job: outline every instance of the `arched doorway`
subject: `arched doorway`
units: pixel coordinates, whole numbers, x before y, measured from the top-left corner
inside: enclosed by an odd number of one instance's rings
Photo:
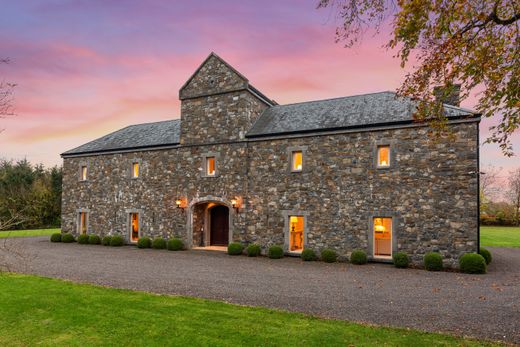
[[[218,205],[210,208],[209,219],[209,223],[210,245],[221,246],[227,246],[229,242],[229,208],[223,205]]]

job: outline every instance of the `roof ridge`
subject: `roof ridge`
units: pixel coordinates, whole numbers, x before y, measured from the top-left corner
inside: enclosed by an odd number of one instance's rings
[[[347,96],[337,97],[322,99],[308,101],[296,102],[287,104],[283,104],[272,106],[273,107],[280,107],[294,105],[311,103],[318,102],[329,101],[349,98],[356,97],[371,95],[378,94],[393,94],[395,95],[396,93],[392,91],[378,91],[380,92],[375,92],[360,94],[351,95]]]
[[[172,119],[159,121],[142,123],[134,124],[129,125],[116,131],[122,130],[127,128],[137,126],[154,124],[170,122],[179,122],[180,120],[180,118],[175,118],[177,119]]]

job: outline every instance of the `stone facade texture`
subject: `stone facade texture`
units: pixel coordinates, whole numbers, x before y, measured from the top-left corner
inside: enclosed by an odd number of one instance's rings
[[[478,242],[478,122],[449,124],[455,139],[436,140],[429,136],[429,128],[422,126],[303,135],[299,136],[247,139],[244,135],[261,113],[268,105],[246,88],[248,82],[217,59],[210,58],[181,91],[181,125],[180,144],[172,148],[64,157],[62,230],[77,233],[79,209],[88,209],[88,231],[102,235],[119,233],[129,238],[129,211],[139,212],[141,236],[181,237],[189,247],[200,245],[208,236],[204,219],[210,204],[223,204],[229,207],[231,241],[260,244],[265,249],[272,244],[286,245],[287,214],[305,215],[306,246],[314,249],[333,248],[342,256],[347,256],[355,249],[364,249],[371,256],[372,218],[380,216],[393,217],[394,252],[403,251],[410,255],[414,263],[420,264],[425,252],[436,251],[442,254],[447,265],[456,266],[459,257],[466,252],[476,252]],[[375,160],[377,144],[391,144],[393,163],[389,169],[376,169]],[[290,172],[290,148],[304,148],[304,167],[302,172]],[[205,157],[209,154],[217,154],[217,176],[208,178],[203,174]],[[132,179],[128,174],[131,164],[138,161],[141,167],[140,178]],[[78,168],[86,163],[89,168],[88,181],[79,181]],[[182,198],[184,208],[178,208],[174,202]],[[238,209],[232,208],[231,200],[240,201]]]

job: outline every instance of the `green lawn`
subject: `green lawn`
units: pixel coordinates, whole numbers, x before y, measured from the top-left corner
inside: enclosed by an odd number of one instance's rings
[[[520,227],[514,227],[492,226],[482,226],[480,235],[481,241],[480,240],[481,246],[508,247],[516,247],[520,248]]]
[[[43,236],[50,235],[54,233],[59,233],[61,229],[57,228],[59,229],[48,229],[26,230],[20,230],[4,231],[0,231],[0,238],[15,237],[24,237]]]
[[[65,281],[26,275],[10,274],[0,276],[0,346],[25,346],[29,345],[64,346],[114,345],[129,346],[289,346],[434,346],[488,346],[492,344],[452,336],[404,329],[374,327],[341,321],[320,319],[305,315],[261,308],[254,308],[201,299],[160,295],[74,283]]]

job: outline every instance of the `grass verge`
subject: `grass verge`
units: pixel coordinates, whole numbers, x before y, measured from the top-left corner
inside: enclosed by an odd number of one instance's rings
[[[511,247],[520,248],[520,227],[491,226],[482,226],[480,230],[480,240],[481,246],[485,247],[489,246],[494,247]]]
[[[58,228],[54,229],[46,229],[24,230],[16,230],[4,231],[0,231],[0,238],[21,237],[26,237],[45,236],[49,236],[54,233],[59,233],[61,229]]]

